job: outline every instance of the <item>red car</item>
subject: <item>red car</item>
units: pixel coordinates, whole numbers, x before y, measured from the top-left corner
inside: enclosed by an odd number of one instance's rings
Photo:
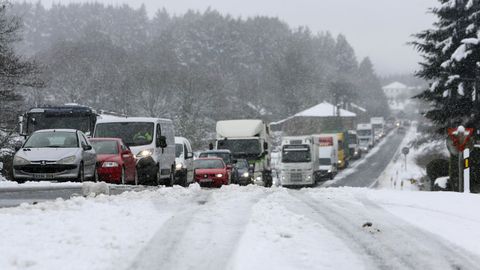
[[[108,183],[119,184],[138,184],[138,179],[136,169],[136,163],[134,155],[121,139],[113,138],[91,138],[90,142],[97,154],[97,172],[100,181],[104,181]]]
[[[227,166],[221,158],[199,158],[194,161],[194,176],[195,182],[199,183],[202,186],[215,187],[219,187],[230,184],[230,178]]]

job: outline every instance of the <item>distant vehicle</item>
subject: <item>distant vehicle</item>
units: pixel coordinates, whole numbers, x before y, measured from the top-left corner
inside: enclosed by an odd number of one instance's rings
[[[400,134],[406,134],[406,128],[403,126],[399,126],[397,129],[397,133]]]
[[[319,167],[318,162],[318,148],[316,144],[314,144],[312,136],[293,136],[291,137],[284,137],[282,141],[281,181],[282,186],[287,187],[313,186],[317,183],[317,179]]]
[[[51,129],[35,131],[18,150],[13,159],[14,175],[14,179],[19,182],[23,182],[27,180],[44,180],[67,181],[74,181],[97,180],[96,163],[96,153],[83,132],[77,130],[67,129]]]
[[[360,159],[361,157],[361,151],[359,147],[359,143],[357,135],[357,132],[352,130],[349,130],[348,133],[348,138],[349,154],[352,160],[353,159]]]
[[[372,117],[370,120],[370,125],[371,123],[374,132],[375,140],[379,140],[385,136],[385,121],[383,117]]]
[[[222,159],[217,157],[210,157],[208,158],[201,158],[194,160],[194,175],[195,181],[199,184],[204,187],[219,187],[230,184],[229,173],[226,165]]]
[[[318,144],[318,151],[319,165],[318,180],[323,180],[328,179],[332,180],[338,172],[338,161],[337,148],[334,143],[336,141],[333,135],[325,135],[322,134],[318,135],[313,135],[314,144]]]
[[[238,177],[238,173],[236,167],[234,166],[236,161],[233,156],[230,150],[207,150],[209,151],[204,151],[199,154],[199,158],[216,157],[220,158],[223,160],[227,167],[228,172],[231,182],[236,183],[237,183]]]
[[[185,187],[189,185],[189,184],[193,182],[193,157],[194,157],[191,145],[189,140],[183,137],[175,137],[175,142],[176,150],[175,155],[176,157],[175,162],[176,166],[175,171],[175,183]]]
[[[253,167],[250,166],[247,160],[243,159],[239,159],[235,165],[238,175],[238,179],[236,183],[240,185],[246,185],[253,184]]]
[[[333,137],[334,142],[334,146],[337,152],[337,158],[338,156],[337,164],[337,168],[340,169],[344,169],[348,167],[350,155],[349,156],[348,137],[347,132],[339,132],[335,133],[329,133],[323,134],[321,135],[325,135]]]
[[[271,143],[270,129],[268,125],[261,120],[228,120],[217,122],[216,129],[217,136],[216,145],[216,149],[227,149],[231,151],[235,159],[247,159],[250,164],[253,164],[254,174],[254,180],[255,184],[269,187],[272,186],[272,175],[270,151]]]
[[[138,184],[138,177],[136,169],[136,162],[135,157],[129,148],[125,145],[121,139],[115,138],[91,138],[90,142],[97,154],[97,172],[100,181],[116,184]]]
[[[94,136],[96,138],[121,138],[124,143],[128,146],[136,157],[136,165],[139,183],[142,184],[151,184],[172,186],[174,181],[175,165],[175,143],[173,122],[168,119],[155,118],[123,117],[103,116],[97,120]]]
[[[31,109],[19,118],[20,135],[27,137],[37,130],[52,129],[73,129],[82,131],[85,135],[90,136],[93,134],[97,118],[97,113],[92,108],[73,104],[68,105],[51,107],[37,107]]]
[[[362,152],[363,152],[367,153],[375,144],[375,139],[372,124],[368,123],[361,123],[357,125],[357,135],[359,142],[359,146]]]

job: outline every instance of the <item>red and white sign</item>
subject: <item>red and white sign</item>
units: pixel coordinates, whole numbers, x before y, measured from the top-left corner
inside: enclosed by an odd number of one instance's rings
[[[448,134],[453,143],[453,144],[457,149],[459,151],[463,152],[474,134],[474,129],[472,128],[465,128],[461,126],[457,128],[449,128],[448,130]]]
[[[320,137],[319,140],[319,146],[324,147],[329,146],[333,146],[333,137]]]

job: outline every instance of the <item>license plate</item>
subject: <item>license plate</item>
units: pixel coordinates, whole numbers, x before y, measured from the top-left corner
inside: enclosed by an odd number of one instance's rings
[[[52,174],[35,174],[32,176],[36,179],[53,179],[54,177],[54,175]]]
[[[201,179],[200,182],[203,183],[210,183],[214,181],[211,179]]]

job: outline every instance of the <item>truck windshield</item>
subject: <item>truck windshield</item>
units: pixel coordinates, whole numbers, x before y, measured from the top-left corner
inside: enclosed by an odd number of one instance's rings
[[[370,136],[372,135],[372,131],[370,130],[357,130],[357,135],[360,136]]]
[[[34,131],[48,129],[73,129],[80,130],[87,134],[91,131],[91,116],[70,116],[67,114],[63,115],[48,115],[44,113],[29,113],[27,116],[27,134],[32,134]]]
[[[383,128],[383,124],[374,124],[372,125],[374,129],[382,129]]]
[[[247,156],[260,156],[262,147],[261,149],[260,141],[256,139],[248,139],[244,140],[219,140],[217,144],[217,149],[225,149],[230,150],[232,154],[236,157]]]
[[[311,162],[311,154],[310,147],[307,145],[288,145],[290,146],[285,146],[283,147],[282,156],[282,162],[285,163],[298,163]]]
[[[329,165],[327,166],[332,165],[332,162],[330,158],[320,158],[319,161],[319,165],[324,166]]]
[[[95,137],[100,138],[121,138],[126,145],[130,146],[137,146],[148,145],[152,143],[154,135],[154,123],[142,122],[115,122],[113,123],[101,123],[97,124],[95,131]]]
[[[349,143],[352,144],[356,144],[357,142],[357,135],[355,134],[349,134],[348,139],[349,139]]]

